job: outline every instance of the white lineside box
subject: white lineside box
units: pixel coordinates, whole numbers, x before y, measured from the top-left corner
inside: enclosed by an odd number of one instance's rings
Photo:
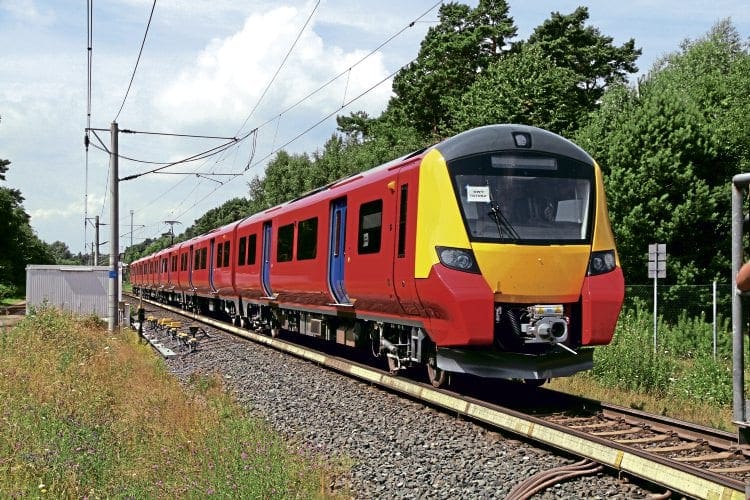
[[[108,300],[108,286],[109,268],[104,266],[44,265],[29,265],[26,269],[26,287],[27,315],[30,307],[37,307],[44,304],[81,315],[93,314],[106,319],[109,315]],[[122,272],[118,272],[118,280],[121,285],[117,288],[121,291]]]

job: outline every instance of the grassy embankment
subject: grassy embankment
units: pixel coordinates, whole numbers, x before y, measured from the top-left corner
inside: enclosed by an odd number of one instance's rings
[[[716,428],[733,431],[732,412],[731,330],[725,320],[718,327],[717,358],[713,358],[711,325],[699,318],[688,318],[685,313],[672,326],[659,321],[657,329],[657,351],[653,346],[653,316],[642,308],[622,312],[612,345],[598,348],[595,354],[595,365],[592,372],[553,381],[551,387],[591,398],[686,420]]]
[[[327,485],[341,466],[332,466],[300,447],[294,447],[272,432],[263,421],[249,416],[228,397],[217,376],[197,376],[187,388],[181,385],[166,370],[163,362],[131,333],[109,335],[97,319],[81,319],[44,308],[12,329],[0,333],[0,497],[35,497],[44,495],[56,498],[95,497],[170,498],[180,497],[265,498],[310,498],[327,496]]]

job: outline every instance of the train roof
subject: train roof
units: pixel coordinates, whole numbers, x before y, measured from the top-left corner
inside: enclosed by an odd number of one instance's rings
[[[574,143],[554,133],[536,127],[516,124],[502,124],[498,125],[489,125],[472,129],[445,140],[428,149],[438,149],[447,162],[480,152],[516,150],[524,150],[557,154],[569,157],[587,164],[593,166],[595,162],[590,155]],[[525,136],[526,142],[519,140],[517,136]]]

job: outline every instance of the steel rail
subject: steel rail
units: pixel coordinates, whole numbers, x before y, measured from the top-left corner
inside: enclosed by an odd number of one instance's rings
[[[750,491],[750,487],[741,481],[618,443],[552,422],[514,410],[403,378],[397,377],[368,366],[316,351],[282,340],[263,335],[174,307],[144,299],[138,299],[180,315],[301,358],[435,406],[558,450],[591,460],[615,470],[620,471],[694,498],[732,500],[745,499]]]

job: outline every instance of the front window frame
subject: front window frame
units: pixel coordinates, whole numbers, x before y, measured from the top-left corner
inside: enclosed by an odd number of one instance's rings
[[[490,152],[454,159],[447,164],[456,199],[468,237],[472,242],[505,243],[531,245],[548,245],[552,244],[571,245],[590,244],[592,240],[596,205],[596,183],[594,166],[565,156],[536,151],[521,152],[515,151]],[[579,223],[577,231],[584,234],[574,237],[540,237],[533,234],[542,230],[531,225],[517,227],[513,219],[505,218],[512,227],[501,234],[499,230],[478,231],[470,222],[474,222],[481,218],[495,224],[490,213],[493,203],[497,210],[505,214],[509,212],[507,199],[498,200],[486,190],[479,190],[474,196],[487,196],[486,202],[478,208],[489,213],[481,215],[468,214],[468,195],[465,191],[466,183],[462,183],[458,180],[470,176],[480,176],[484,178],[507,177],[510,184],[517,181],[530,183],[535,180],[557,178],[570,180],[579,185],[586,181],[587,208],[581,211],[584,220]],[[498,161],[498,157],[509,157],[510,163]],[[538,168],[533,166],[535,158],[540,159]],[[551,224],[564,222],[549,220]],[[519,157],[523,160],[512,164]],[[502,216],[499,224],[504,224]]]

